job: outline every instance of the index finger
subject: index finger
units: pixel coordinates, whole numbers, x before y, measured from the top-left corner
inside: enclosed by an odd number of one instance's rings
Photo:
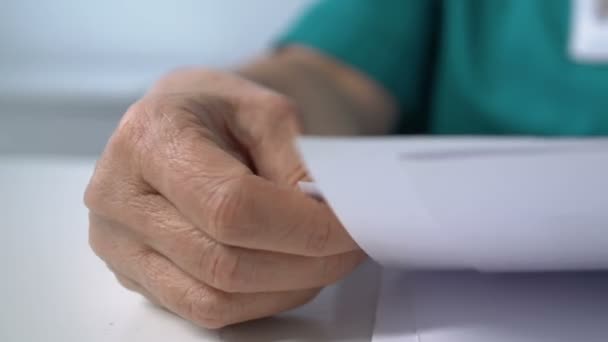
[[[307,256],[325,256],[339,254],[358,249],[356,244],[327,205],[311,198],[295,188],[278,185],[255,175],[250,169],[233,156],[220,148],[210,140],[188,136],[188,141],[183,143],[176,141],[170,142],[167,146],[157,149],[158,153],[147,156],[154,160],[144,164],[143,171],[144,180],[171,202],[188,220],[215,240],[224,244],[246,248]],[[176,152],[176,146],[186,147],[184,151]]]
[[[224,192],[211,207],[215,209],[216,221],[208,233],[220,242],[241,247],[268,250],[299,255],[316,256],[325,256],[338,254],[358,249],[356,244],[331,210],[326,204],[313,199],[296,189],[279,186],[253,175],[248,175],[225,184]]]
[[[246,248],[309,256],[327,256],[359,249],[332,211],[326,204],[313,199],[296,189],[281,187],[252,174],[232,178],[228,178],[218,182],[191,175],[189,184],[180,185],[169,181],[150,180],[154,186],[186,217],[197,227],[214,239],[224,244]],[[173,183],[174,190],[166,188]],[[188,173],[192,171],[184,170],[179,172]]]

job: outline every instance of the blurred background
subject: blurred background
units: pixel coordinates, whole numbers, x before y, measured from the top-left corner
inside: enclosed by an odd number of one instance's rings
[[[201,65],[217,68],[230,68],[263,51],[297,14],[314,0],[174,0],[170,1],[138,0],[125,1],[117,0],[96,1],[84,0],[1,0],[0,5],[0,154],[35,155],[95,155],[99,153],[123,112],[158,77],[171,69],[185,65]]]

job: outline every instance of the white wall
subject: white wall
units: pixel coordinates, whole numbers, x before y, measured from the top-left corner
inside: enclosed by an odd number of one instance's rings
[[[311,0],[107,0],[103,1],[79,0],[0,0],[0,151],[48,149],[45,144],[32,142],[32,138],[48,143],[49,139],[62,148],[71,146],[86,133],[78,134],[58,140],[51,135],[69,134],[74,130],[94,130],[96,124],[103,131],[89,150],[97,150],[126,105],[135,99],[160,74],[177,66],[198,64],[221,68],[226,68],[241,62],[263,50]],[[65,125],[72,127],[64,132],[49,132]],[[100,117],[110,117],[111,122],[99,123]],[[37,132],[34,137],[28,130]]]

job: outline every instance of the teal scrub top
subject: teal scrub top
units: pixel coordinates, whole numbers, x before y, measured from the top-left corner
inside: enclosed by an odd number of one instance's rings
[[[360,71],[381,85],[397,99],[402,109],[401,123],[395,131],[402,133],[577,136],[608,135],[608,61],[587,64],[575,61],[569,54],[572,2],[567,0],[324,0],[311,7],[279,41],[281,45],[296,44],[311,47]]]

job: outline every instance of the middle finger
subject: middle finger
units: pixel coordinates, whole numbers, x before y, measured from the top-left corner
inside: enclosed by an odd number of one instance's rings
[[[129,227],[144,243],[162,254],[191,276],[211,286],[226,292],[240,292],[244,293],[286,291],[323,287],[341,279],[366,258],[362,251],[353,251],[325,257],[308,257],[265,251],[261,251],[225,245],[213,240],[202,231],[190,223],[167,201],[159,195],[146,195],[130,201],[138,210],[129,210],[132,214],[122,222],[123,228]],[[100,217],[95,217],[91,220],[106,221]],[[110,222],[98,222],[103,225]]]

